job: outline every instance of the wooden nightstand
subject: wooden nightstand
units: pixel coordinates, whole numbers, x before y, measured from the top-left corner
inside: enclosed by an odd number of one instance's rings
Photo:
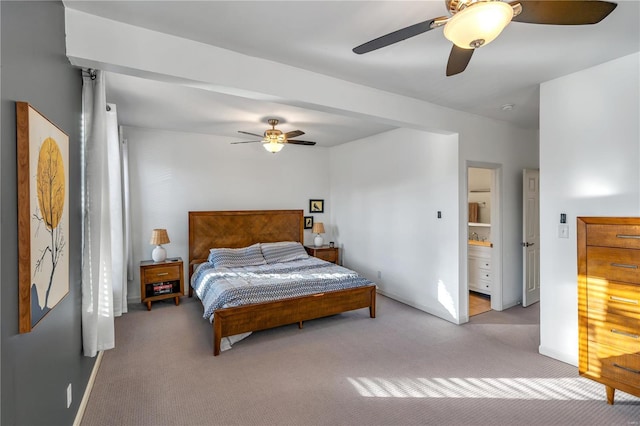
[[[175,304],[179,306],[180,297],[184,294],[183,269],[183,260],[179,258],[169,258],[162,262],[155,262],[151,260],[140,261],[140,286],[141,302],[146,304],[148,310],[151,310],[151,302],[171,298],[175,298]]]
[[[317,246],[305,246],[306,251],[310,255],[335,264],[339,265],[339,248],[335,247],[331,247],[327,246],[315,247]]]

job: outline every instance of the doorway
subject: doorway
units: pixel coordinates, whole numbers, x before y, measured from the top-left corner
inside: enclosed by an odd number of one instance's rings
[[[499,193],[498,186],[499,166],[469,164],[467,168],[467,204],[468,208],[467,235],[467,272],[468,294],[468,317],[489,311],[493,309],[501,310],[502,296],[501,275],[497,272],[501,270],[500,241]]]

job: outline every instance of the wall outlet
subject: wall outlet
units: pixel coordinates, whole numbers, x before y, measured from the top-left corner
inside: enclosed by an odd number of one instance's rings
[[[381,271],[377,271],[377,278],[379,279],[383,278],[382,277]]]
[[[72,385],[70,382],[67,387],[67,393],[66,391],[67,397],[67,407],[68,409],[71,405],[72,401]]]

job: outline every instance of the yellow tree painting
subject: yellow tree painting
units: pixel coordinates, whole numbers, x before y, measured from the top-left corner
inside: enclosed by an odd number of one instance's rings
[[[18,203],[20,312],[20,332],[28,332],[52,309],[62,300],[69,290],[68,257],[67,238],[69,226],[68,199],[68,136],[28,104],[19,101],[16,105],[18,132]]]

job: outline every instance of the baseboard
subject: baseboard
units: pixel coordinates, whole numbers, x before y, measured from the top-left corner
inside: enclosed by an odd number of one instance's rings
[[[95,362],[87,385],[77,413],[74,421],[72,426],[78,426],[81,424],[83,417],[88,401],[90,395],[100,366],[104,351],[100,351],[98,354]]]
[[[539,352],[540,354],[577,367],[578,363],[576,358],[564,353],[559,352],[550,348],[540,345],[539,348]]]
[[[378,286],[377,294],[378,293],[402,303],[447,321],[459,325],[463,324],[459,319],[453,318],[450,312],[449,312],[444,309],[439,309],[431,307],[426,306],[404,298],[394,294],[391,292],[382,291]]]

